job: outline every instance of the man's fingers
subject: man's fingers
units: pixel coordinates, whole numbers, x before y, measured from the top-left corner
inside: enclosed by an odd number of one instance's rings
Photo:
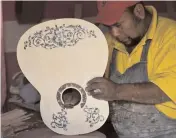
[[[102,83],[94,83],[90,85],[85,88],[86,91],[91,94],[92,93],[102,93],[104,88],[104,84]]]
[[[101,96],[97,95],[92,95],[92,97],[99,100],[103,100]]]
[[[94,98],[99,100],[103,100],[107,101],[109,100],[105,99],[105,94],[104,96],[105,90],[104,88],[99,88],[101,89],[97,89],[89,91],[88,90],[88,95],[92,96]]]
[[[92,96],[95,95],[99,95],[97,94],[102,95],[103,94],[101,89],[95,89],[97,90],[88,91],[88,95]]]
[[[103,96],[105,95],[99,94],[95,94],[91,96],[94,98],[99,100],[110,101],[108,99]]]
[[[90,95],[96,99],[101,100],[103,96],[101,95],[103,94],[97,93],[93,93]]]
[[[98,83],[93,83],[89,85],[84,89],[89,92],[90,91],[94,91],[92,90],[99,89],[100,88],[100,84]]]
[[[87,86],[92,85],[90,84],[101,82],[105,82],[107,80],[105,78],[101,77],[96,77],[87,82]]]

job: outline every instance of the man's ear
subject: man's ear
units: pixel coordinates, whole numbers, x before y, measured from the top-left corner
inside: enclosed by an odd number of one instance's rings
[[[141,4],[136,4],[136,5],[133,12],[135,16],[136,16],[141,19],[144,19],[145,17],[145,10],[143,5]]]

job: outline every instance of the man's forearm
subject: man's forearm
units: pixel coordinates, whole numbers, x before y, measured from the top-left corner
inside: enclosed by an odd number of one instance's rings
[[[170,101],[169,97],[157,86],[151,82],[146,82],[148,83],[143,83],[125,84],[120,84],[117,88],[117,94],[118,92],[117,99],[119,100],[123,100],[135,102],[147,104],[157,104],[162,103],[168,101]]]

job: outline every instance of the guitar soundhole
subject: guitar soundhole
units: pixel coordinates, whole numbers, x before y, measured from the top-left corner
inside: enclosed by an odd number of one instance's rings
[[[65,109],[65,108],[70,109],[74,108],[74,107],[79,105],[82,109],[86,103],[87,97],[85,90],[80,86],[78,84],[72,83],[67,83],[63,85],[58,89],[57,96],[57,101],[62,108]]]
[[[65,107],[70,108],[72,108],[80,103],[81,99],[81,96],[79,91],[73,88],[69,88],[65,90],[62,95],[62,99]]]

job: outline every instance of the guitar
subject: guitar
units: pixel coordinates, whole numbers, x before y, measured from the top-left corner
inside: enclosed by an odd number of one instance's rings
[[[17,57],[18,63],[22,71],[31,84],[37,89],[41,96],[40,107],[41,117],[48,128],[57,133],[65,135],[76,135],[89,133],[98,129],[104,124],[108,117],[109,113],[109,107],[108,102],[102,100],[98,100],[88,95],[86,91],[85,92],[86,83],[91,79],[98,76],[103,76],[108,62],[108,47],[106,39],[100,29],[91,23],[81,19],[63,18],[64,19],[51,20],[35,25],[25,32],[20,39],[17,46]],[[65,93],[69,93],[69,90],[76,91],[80,98],[78,102],[75,103],[74,107],[70,108],[64,102],[63,97]]]

